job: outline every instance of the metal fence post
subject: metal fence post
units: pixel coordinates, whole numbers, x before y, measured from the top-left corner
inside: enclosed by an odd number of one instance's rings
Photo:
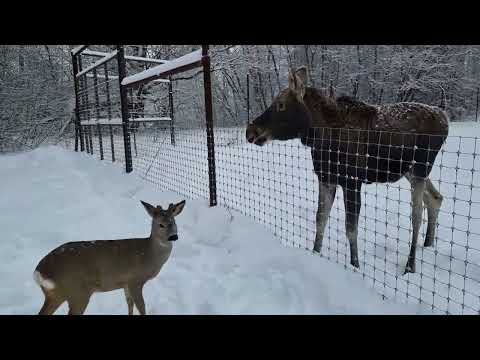
[[[250,99],[249,88],[250,90],[249,81],[249,75],[247,72],[246,78],[246,82],[247,90],[246,88],[247,100],[247,126],[250,122]]]
[[[173,95],[173,90],[172,79],[173,78],[169,77],[169,99],[170,121],[171,140],[171,144],[175,147],[175,139],[174,120],[174,114]]]
[[[78,66],[76,56],[72,54],[72,58],[73,74],[74,82],[75,102],[76,106],[75,107],[75,115],[76,119],[75,124],[76,131],[80,140],[80,149],[83,153],[84,149],[84,140],[83,133],[80,121],[79,108],[80,104],[79,97],[78,81],[76,76],[78,72]],[[78,145],[76,139],[75,151],[78,151]]]
[[[106,62],[104,65],[105,81],[106,91],[107,111],[108,121],[111,122],[112,118],[112,114],[111,107],[112,107],[110,95],[110,90],[109,79],[108,66]],[[115,153],[114,140],[112,124],[110,122],[109,126],[109,130],[111,147],[111,156],[112,162],[115,162]]]
[[[95,107],[97,123],[97,133],[99,141],[100,160],[104,160],[103,145],[103,141],[102,136],[101,125],[97,122],[99,122],[101,116],[100,113],[100,102],[99,98],[98,85],[97,70],[93,69],[94,88],[95,98]]]
[[[208,54],[208,45],[202,45],[202,60],[204,84],[205,107],[206,123],[207,140],[208,158],[209,180],[210,206],[217,206],[216,185],[215,162],[214,132],[213,131],[213,109],[212,100],[211,83],[210,62],[210,58]]]
[[[118,66],[119,84],[121,104],[121,111],[123,132],[124,142],[125,160],[126,166],[126,172],[129,173],[133,171],[131,148],[130,136],[129,131],[129,117],[128,104],[127,89],[121,84],[123,79],[126,77],[126,64],[124,54],[124,49],[123,45],[117,45],[117,56]]]
[[[476,114],[475,118],[477,122],[478,120],[478,115],[479,99],[479,95],[480,87],[477,88],[476,99]]]

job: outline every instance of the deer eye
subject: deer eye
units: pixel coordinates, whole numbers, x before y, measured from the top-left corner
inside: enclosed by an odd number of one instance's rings
[[[286,107],[286,104],[282,102],[279,102],[277,106],[278,111],[285,111]]]
[[[165,227],[166,226],[160,223],[157,224],[162,228],[163,228]]]

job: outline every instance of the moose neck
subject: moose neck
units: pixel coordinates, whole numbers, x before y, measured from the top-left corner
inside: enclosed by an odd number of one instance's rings
[[[314,139],[320,137],[320,132],[325,128],[339,128],[345,126],[345,116],[334,97],[333,98],[328,95],[325,89],[317,89],[312,87],[308,87],[303,99],[307,109],[310,113],[311,122],[308,128],[301,129],[298,136],[304,145],[312,147],[314,144]]]

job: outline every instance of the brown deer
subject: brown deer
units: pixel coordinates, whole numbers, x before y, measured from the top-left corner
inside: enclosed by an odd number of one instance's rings
[[[316,223],[317,227],[314,249],[315,253],[321,251],[323,236],[338,184],[342,187],[344,196],[346,235],[350,244],[350,260],[352,266],[359,268],[357,244],[358,224],[361,202],[361,184],[396,182],[404,176],[411,184],[412,196],[412,241],[405,272],[415,272],[415,253],[424,202],[428,211],[428,225],[424,246],[433,245],[438,214],[443,198],[430,181],[429,176],[438,153],[448,135],[448,118],[444,110],[445,101],[438,107],[410,102],[380,105],[371,105],[346,96],[336,97],[332,90],[307,87],[307,71],[305,66],[289,72],[289,86],[280,92],[269,107],[246,128],[246,141],[261,146],[272,140],[286,140],[299,138],[303,144],[311,148],[313,167],[319,181],[319,196]]]
[[[134,303],[140,314],[145,315],[145,304],[142,292],[145,283],[157,276],[161,269],[168,259],[172,250],[172,242],[178,239],[176,223],[174,217],[180,214],[184,207],[185,201],[175,204],[170,204],[167,210],[163,210],[160,206],[155,207],[145,202],[141,201],[147,212],[152,218],[151,232],[150,237],[116,240],[83,241],[66,243],[55,249],[42,259],[37,266],[34,273],[34,278],[44,293],[45,301],[38,315],[51,315],[67,300],[69,308],[68,315],[83,314],[89,302],[91,295],[96,292],[106,292],[123,288],[128,308],[128,314],[132,316]]]

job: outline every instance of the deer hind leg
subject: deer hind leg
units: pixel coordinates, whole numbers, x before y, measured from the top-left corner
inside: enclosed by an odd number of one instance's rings
[[[424,246],[428,247],[433,245],[435,237],[435,231],[437,223],[439,211],[443,200],[443,197],[433,185],[430,179],[427,179],[424,193],[423,200],[427,208],[428,218],[428,223]]]
[[[324,232],[329,216],[334,201],[336,190],[336,185],[323,183],[319,179],[319,190],[318,207],[316,217],[316,236],[314,246],[314,252],[320,253],[324,236]]]
[[[69,306],[69,310],[68,315],[82,315],[85,311],[88,305],[91,295],[91,293],[80,293],[82,294],[77,294],[74,296],[69,297],[67,300]]]
[[[352,266],[359,268],[358,253],[357,243],[358,231],[358,225],[359,215],[361,207],[361,184],[355,184],[357,185],[343,187],[344,199],[345,213],[346,211],[345,219],[346,235],[349,241],[351,254],[350,258],[350,262]]]
[[[144,284],[142,283],[140,284],[132,284],[128,286],[128,289],[135,304],[137,308],[141,315],[146,315],[144,298],[142,293]]]
[[[412,214],[412,241],[409,255],[404,274],[409,273],[415,273],[415,264],[416,248],[420,226],[421,226],[423,205],[423,195],[425,191],[427,182],[425,178],[416,177],[413,175],[408,175],[407,178],[410,181],[412,190],[411,200]]]
[[[52,315],[65,300],[65,299],[53,293],[49,292],[50,293],[45,293],[45,298],[44,303],[38,314],[39,315]]]
[[[124,290],[126,300],[128,307],[128,315],[133,315],[134,300],[133,299],[131,295],[128,287],[125,287]]]

